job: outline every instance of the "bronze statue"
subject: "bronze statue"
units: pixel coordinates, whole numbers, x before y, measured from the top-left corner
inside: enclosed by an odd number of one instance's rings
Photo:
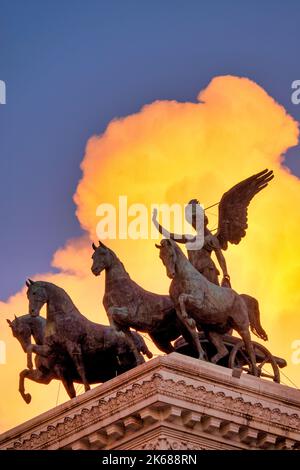
[[[37,318],[43,305],[47,303],[47,315],[46,326],[43,330],[43,339],[41,344],[26,345],[26,352],[35,352],[40,360],[38,370],[29,370],[25,376],[30,379],[44,383],[49,383],[54,377],[62,380],[70,397],[75,396],[73,381],[84,384],[86,390],[90,389],[89,384],[103,382],[137,365],[137,360],[129,348],[126,339],[122,333],[109,326],[97,324],[89,320],[80,313],[66,292],[61,288],[49,282],[28,280],[26,283],[28,288],[27,294],[29,302],[29,312],[33,320]],[[139,334],[134,332],[132,337],[139,354],[143,353],[151,357],[152,353],[148,349],[143,338]],[[22,334],[18,328],[18,320],[15,325],[11,322],[13,332],[22,344]],[[50,369],[50,374],[46,373]],[[50,364],[46,362],[50,360]]]
[[[186,326],[190,333],[192,341],[200,359],[205,359],[205,355],[200,343],[197,328],[208,333],[209,338],[217,349],[217,354],[212,358],[212,362],[216,362],[228,352],[223,344],[222,335],[226,333],[232,328],[238,332],[243,340],[252,365],[252,374],[258,375],[253,347],[249,330],[250,322],[254,322],[255,318],[252,312],[248,312],[247,306],[243,298],[230,288],[220,287],[209,281],[193,267],[177,244],[171,239],[163,239],[160,245],[156,245],[160,250],[160,257],[166,267],[168,277],[172,279],[169,292],[176,308],[177,315]],[[254,328],[258,326],[253,324]]]
[[[47,355],[37,355],[35,358],[35,369],[33,368],[32,355],[32,347],[31,338],[33,338],[37,346],[41,346],[44,344],[45,336],[46,320],[42,317],[35,317],[28,314],[16,317],[13,321],[6,319],[12,331],[13,336],[19,341],[25,353],[27,353],[27,368],[20,372],[19,379],[19,392],[27,404],[31,402],[31,395],[25,392],[25,378],[41,384],[48,384],[54,379],[62,380],[69,397],[72,398],[76,396],[75,388],[71,379],[70,361],[58,354],[58,350],[48,350]]]
[[[33,318],[28,314],[26,314],[19,317],[15,316],[14,320],[7,319],[7,323],[8,323],[12,331],[13,336],[17,338],[20,343],[23,350],[27,355],[27,365],[28,369],[33,369],[32,352],[27,352],[28,346],[31,345],[31,337],[33,337],[36,344],[43,345],[44,336],[44,332],[46,321],[43,317]]]
[[[217,232],[215,235],[208,229],[208,219],[205,215],[204,226],[204,244],[202,248],[197,250],[193,249],[187,249],[189,260],[196,269],[212,283],[219,285],[218,276],[219,272],[214,262],[211,257],[213,251],[216,256],[223,274],[223,277],[221,285],[225,287],[231,287],[230,280],[225,259],[222,250],[226,250],[229,242],[237,245],[246,234],[247,224],[247,211],[249,203],[255,195],[267,186],[274,176],[272,171],[266,169],[235,185],[223,195],[219,204],[219,224]],[[187,245],[195,240],[195,235],[181,235],[168,232],[157,220],[157,210],[153,212],[153,222],[162,235],[166,238],[170,238],[179,243],[183,243]],[[197,220],[197,211],[199,204],[198,199],[192,199],[188,205],[191,210],[191,217],[187,217],[187,221],[190,222],[196,232],[199,230],[199,219]]]
[[[108,316],[111,325],[125,333],[132,350],[136,354],[136,346],[132,343],[130,327],[142,332],[148,333],[155,345],[163,352],[168,353],[175,351],[171,342],[182,335],[189,340],[189,334],[185,326],[177,317],[175,308],[172,301],[168,295],[160,295],[145,290],[132,280],[126,271],[123,264],[114,252],[101,242],[99,242],[99,246],[93,245],[94,252],[92,256],[93,261],[91,269],[95,276],[99,276],[103,270],[106,276],[105,281],[105,291],[103,299],[103,304]]]
[[[204,224],[199,224],[199,202],[195,199],[189,202],[186,217],[196,231],[196,235],[177,235],[164,229],[157,221],[157,212],[153,214],[153,223],[165,237],[157,247],[171,281],[169,295],[160,295],[145,290],[132,280],[116,254],[100,241],[98,247],[93,243],[92,268],[93,275],[98,276],[105,270],[105,290],[103,302],[110,324],[106,326],[92,322],[80,313],[67,293],[61,288],[49,282],[28,280],[26,284],[28,288],[29,314],[7,321],[27,356],[27,368],[20,373],[19,391],[26,402],[30,403],[31,395],[25,392],[24,382],[26,378],[41,383],[47,384],[54,379],[62,381],[70,398],[76,396],[74,382],[82,383],[88,391],[91,383],[103,382],[145,361],[143,356],[153,357],[143,338],[135,330],[147,333],[156,346],[166,354],[174,351],[173,341],[182,336],[186,343],[196,350],[200,359],[206,359],[199,337],[200,330],[209,340],[210,350],[208,357],[215,364],[229,354],[223,337],[235,328],[244,341],[238,340],[241,345],[235,344],[228,361],[230,368],[248,361],[248,373],[262,376],[262,366],[268,361],[273,365],[273,379],[279,381],[278,363],[262,345],[251,342],[249,328],[261,339],[267,340],[267,335],[261,325],[258,300],[246,294],[239,294],[232,289],[223,250],[227,249],[228,243],[238,244],[245,235],[247,227],[247,209],[251,199],[273,179],[273,171],[264,170],[239,183],[224,194],[219,204],[219,226],[215,236],[208,228],[208,219],[205,215]],[[196,249],[190,245],[199,237],[200,229],[204,229],[204,246]],[[219,272],[211,257],[214,251],[223,275],[220,287],[218,278]],[[186,244],[188,255],[187,259],[175,241]],[[47,320],[39,316],[43,304],[47,304]],[[227,344],[234,344],[237,339],[227,335]],[[33,365],[32,352],[37,353]],[[30,343],[33,336],[35,344]]]

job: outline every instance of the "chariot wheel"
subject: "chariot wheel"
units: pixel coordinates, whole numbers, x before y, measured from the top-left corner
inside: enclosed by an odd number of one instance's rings
[[[258,343],[254,342],[252,343],[256,359],[256,363],[259,373],[259,377],[263,377],[278,383],[280,383],[280,373],[279,368],[274,358],[270,352],[262,345]],[[252,365],[244,344],[244,342],[240,340],[235,344],[230,353],[228,361],[228,366],[233,369],[241,369],[246,373],[254,375],[252,369]]]

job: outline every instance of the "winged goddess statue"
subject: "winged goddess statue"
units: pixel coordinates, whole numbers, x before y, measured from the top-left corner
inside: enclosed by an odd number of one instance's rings
[[[267,186],[269,182],[273,179],[274,175],[272,170],[267,169],[255,174],[240,182],[224,193],[219,203],[219,213],[218,228],[215,235],[208,228],[208,219],[206,215],[204,217],[204,243],[201,249],[189,249],[190,243],[196,240],[197,235],[169,233],[157,220],[157,209],[153,211],[152,221],[161,234],[166,238],[170,238],[179,243],[182,243],[186,245],[189,260],[194,267],[212,283],[219,285],[219,281],[218,277],[220,273],[211,256],[214,251],[219,265],[222,271],[223,277],[221,284],[224,287],[231,287],[230,281],[225,258],[222,251],[227,249],[228,243],[235,244],[239,244],[242,238],[245,237],[248,226],[248,207],[254,196]],[[185,215],[187,220],[198,234],[201,226],[201,230],[203,230],[203,224],[199,224],[200,203],[197,199],[193,199],[188,204]],[[203,210],[201,206],[201,214]]]

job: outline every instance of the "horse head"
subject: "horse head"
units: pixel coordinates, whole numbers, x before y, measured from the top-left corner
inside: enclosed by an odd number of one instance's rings
[[[24,317],[29,317],[26,315],[22,316],[18,318],[15,314],[15,319],[12,321],[8,319],[7,320],[8,323],[12,331],[13,336],[20,342],[22,348],[25,353],[27,352],[27,348],[31,343],[31,328],[28,322],[23,321]]]
[[[160,255],[159,255],[162,261],[166,268],[167,276],[172,279],[175,277],[176,273],[176,266],[177,256],[175,246],[175,242],[169,239],[162,239],[160,245],[156,244],[155,245],[160,251]]]
[[[38,281],[33,282],[30,278],[26,281],[26,285],[28,288],[27,293],[27,297],[29,301],[29,312],[32,317],[37,317],[40,313],[40,311],[44,304],[47,303],[48,299],[47,291],[43,285]]]
[[[97,246],[93,243],[92,245],[94,252],[92,256],[93,263],[92,264],[91,270],[92,272],[95,276],[99,276],[103,270],[104,270],[110,266],[112,261],[112,251],[107,247],[100,241],[99,242],[99,246]]]

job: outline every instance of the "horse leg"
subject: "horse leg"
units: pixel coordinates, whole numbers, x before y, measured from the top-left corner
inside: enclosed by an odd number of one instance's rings
[[[72,380],[71,379],[62,377],[62,382],[68,395],[71,399],[75,397],[76,397],[76,393],[74,385]]]
[[[68,341],[65,346],[70,356],[73,361],[77,371],[81,379],[84,386],[85,390],[86,391],[90,390],[90,386],[87,380],[85,370],[82,354],[82,350],[81,346],[72,342]]]
[[[137,365],[139,365],[145,362],[145,361],[144,357],[140,353],[137,347],[133,337],[132,332],[128,329],[122,329],[121,331],[125,336],[125,340],[129,348],[133,354],[136,360]]]
[[[217,354],[216,354],[211,358],[211,362],[215,364],[221,359],[227,355],[228,354],[228,350],[223,341],[222,337],[223,336],[218,333],[214,331],[207,331],[205,333],[208,338],[216,348],[217,350]]]
[[[252,367],[253,375],[258,376],[259,376],[258,369],[256,365],[256,359],[253,347],[249,330],[249,328],[245,328],[243,329],[239,329],[238,331],[241,336],[243,340],[250,359]]]
[[[37,369],[31,369],[33,370],[26,369],[22,371],[21,370],[19,377],[19,391],[22,397],[28,405],[31,401],[31,396],[29,393],[25,393],[25,385],[24,383],[26,378],[35,382],[43,384],[49,384],[53,377],[54,376],[50,373],[46,374]]]
[[[31,370],[33,369],[32,354],[32,352],[27,352],[27,368]]]
[[[258,376],[259,372],[256,363],[256,358],[253,346],[249,329],[249,322],[248,311],[245,303],[241,298],[239,302],[236,301],[233,312],[232,319],[234,323],[234,328],[240,335],[243,340],[248,354],[251,362],[253,375]]]
[[[61,380],[68,395],[71,399],[75,397],[76,397],[76,393],[72,379],[67,375],[65,369],[58,365],[54,365],[54,371],[57,377]]]
[[[137,365],[144,363],[145,361],[143,357],[140,353],[135,342],[132,334],[128,326],[127,320],[128,316],[128,309],[125,307],[110,307],[108,310],[108,316],[110,324],[117,332],[121,332],[124,334],[126,343],[136,359]]]
[[[161,338],[159,334],[157,333],[149,333],[150,338],[158,349],[167,354],[174,352],[175,350],[171,343],[168,340]]]
[[[31,354],[33,352],[38,355],[44,357],[48,357],[51,351],[51,347],[49,345],[45,345],[47,344],[41,345],[32,344],[27,347],[27,354]]]
[[[31,400],[31,396],[28,392],[26,395],[25,390],[25,379],[30,371],[30,369],[25,369],[19,373],[19,391],[22,397],[27,404],[29,404]]]
[[[150,359],[153,357],[153,354],[149,349],[143,337],[141,336],[136,332],[132,332],[132,334],[135,344],[138,349],[138,351],[145,355]]]
[[[193,344],[197,351],[199,359],[205,360],[205,353],[201,345],[196,327],[196,323],[194,319],[188,316],[186,309],[186,304],[187,302],[194,307],[198,308],[202,308],[202,302],[198,299],[190,295],[182,293],[178,299],[180,308],[177,308],[176,311],[179,318],[183,323],[188,331],[191,337]]]

